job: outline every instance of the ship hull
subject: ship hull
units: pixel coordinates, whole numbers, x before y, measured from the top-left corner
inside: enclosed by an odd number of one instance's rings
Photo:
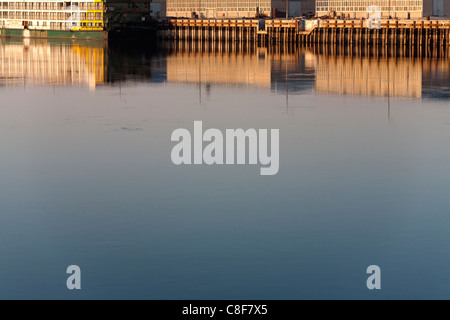
[[[81,31],[59,30],[38,30],[18,29],[14,29],[0,28],[0,38],[36,38],[59,39],[71,39],[100,40],[104,40],[108,39],[108,32],[99,30],[87,31]]]

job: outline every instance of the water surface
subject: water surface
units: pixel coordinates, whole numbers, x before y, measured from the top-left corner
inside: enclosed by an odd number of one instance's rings
[[[450,61],[446,52],[425,53],[390,50],[335,48],[254,47],[234,45],[201,45],[190,43],[173,43],[150,48],[87,42],[1,40],[0,45],[0,260],[0,299],[122,299],[310,299],[449,298],[450,232],[450,111],[449,107]],[[174,166],[170,160],[172,131],[178,128],[192,129],[194,120],[202,120],[205,128],[280,128],[280,171],[275,177],[259,176],[259,166]],[[382,291],[369,291],[366,286],[366,267],[375,264],[382,268]],[[66,267],[73,264],[82,268],[82,291],[66,290]]]

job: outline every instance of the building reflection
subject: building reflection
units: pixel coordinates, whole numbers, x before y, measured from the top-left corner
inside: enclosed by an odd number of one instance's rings
[[[174,52],[167,57],[167,81],[171,83],[192,83],[196,84],[203,83],[210,85],[247,87],[270,88],[271,80],[271,66],[266,47],[243,52],[233,52],[210,50],[178,50]]]
[[[450,99],[450,58],[442,59],[433,58],[431,59],[426,59],[422,61],[422,71],[423,77],[422,81],[423,85],[423,97],[429,99]]]
[[[353,95],[407,98],[442,98],[449,97],[450,63],[448,50],[439,49],[425,52],[420,48],[394,47],[370,47],[323,47],[312,47],[316,61],[316,68],[315,91],[319,94]]]
[[[213,87],[237,87],[254,88],[288,96],[308,92],[323,95],[351,95],[408,98],[450,98],[450,60],[447,52],[428,52],[391,49],[313,46],[305,48],[293,45],[261,47],[235,43],[213,43],[177,42],[166,44],[160,48],[113,45],[103,42],[71,42],[44,40],[2,40],[0,42],[0,86],[50,85],[55,86],[86,86],[93,90],[98,86],[110,86],[125,82],[142,82],[205,85],[209,91]]]
[[[422,67],[421,63],[412,61],[408,58],[398,58],[393,60],[390,58],[384,58],[338,56],[318,55],[317,60],[316,78],[315,89],[317,93],[329,94],[354,95],[412,98],[420,98],[422,95]]]
[[[50,40],[32,40],[28,39],[8,40],[2,39],[0,45],[0,85],[8,86],[17,85],[50,85],[54,86],[63,85],[82,85],[94,89],[96,85],[103,84],[105,80],[105,47],[103,42],[97,43],[92,43],[88,46],[81,44],[69,42],[53,42]]]
[[[288,46],[283,49],[277,47],[273,48],[271,57],[272,61],[271,80],[271,88],[273,93],[294,95],[312,91],[315,83],[315,73],[316,57],[309,49],[303,48],[297,48]]]
[[[276,92],[284,92],[287,85],[293,87],[292,93],[299,92],[303,89],[311,89],[314,82],[313,54],[305,49],[278,46],[274,47],[259,47],[251,45],[231,43],[227,44],[207,44],[200,45],[194,42],[181,42],[172,47],[167,58],[167,81],[171,83],[185,83],[221,86],[235,86],[268,90]]]

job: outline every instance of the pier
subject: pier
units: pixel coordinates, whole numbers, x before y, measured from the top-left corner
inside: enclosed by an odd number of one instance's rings
[[[450,20],[381,20],[379,28],[369,28],[368,20],[287,20],[278,20],[238,19],[234,20],[216,19],[171,19],[160,21],[161,29],[159,36],[166,39],[181,40],[191,40],[209,42],[250,42],[270,44],[283,43],[313,44],[321,43],[341,45],[354,45],[430,47],[448,47],[450,43]]]

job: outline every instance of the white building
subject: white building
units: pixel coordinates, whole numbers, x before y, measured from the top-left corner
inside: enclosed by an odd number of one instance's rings
[[[245,17],[250,18],[257,16],[258,14],[270,17],[285,17],[287,12],[290,17],[300,16],[301,14],[314,13],[315,8],[314,3],[315,0],[167,0],[167,17],[204,18],[241,18]]]
[[[423,18],[423,8],[424,0],[323,0],[316,0],[316,12],[317,16],[336,16],[354,18],[368,18],[367,8],[371,6],[376,6],[380,7],[382,13],[382,17],[405,18]],[[432,1],[430,0],[425,0],[426,1]]]

